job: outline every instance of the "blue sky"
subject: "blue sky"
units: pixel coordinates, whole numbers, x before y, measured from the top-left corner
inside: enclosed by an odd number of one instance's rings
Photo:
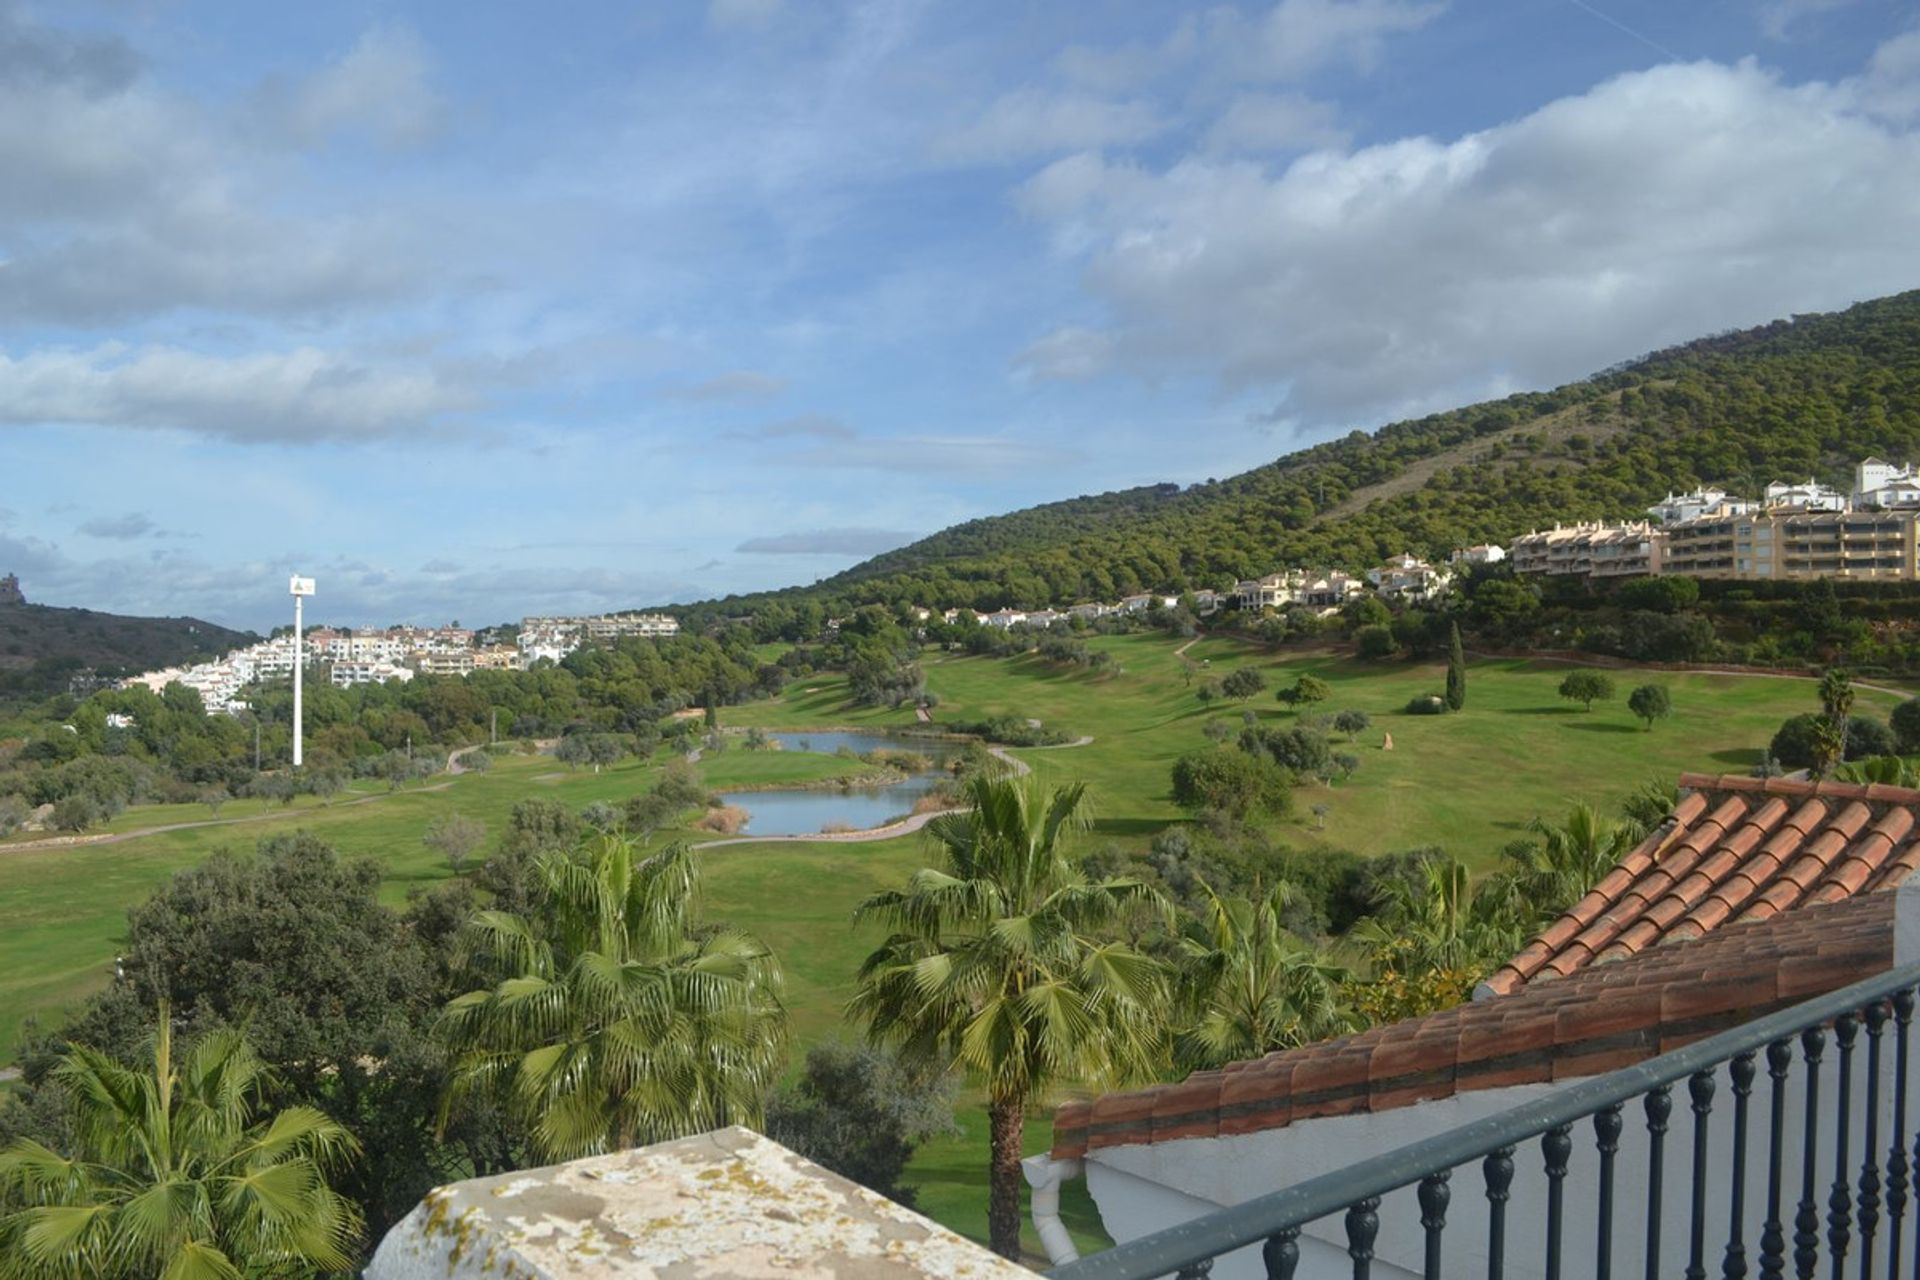
[[[1571,378],[1678,339],[1920,286],[1920,11],[1911,0],[1305,0],[1229,5],[778,0],[580,4],[247,5],[135,0],[0,3],[0,560],[38,601],[267,627],[279,621],[290,569],[320,579],[311,617],[341,622],[499,620],[530,612],[626,607],[806,581],[958,520],[1117,486],[1221,477],[1355,427]]]

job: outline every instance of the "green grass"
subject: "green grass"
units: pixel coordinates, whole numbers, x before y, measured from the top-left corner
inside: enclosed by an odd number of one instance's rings
[[[1264,723],[1291,722],[1271,691],[1311,670],[1336,690],[1322,710],[1365,709],[1374,723],[1350,748],[1363,762],[1351,782],[1299,791],[1298,816],[1277,824],[1276,836],[1299,847],[1339,847],[1367,855],[1435,843],[1482,868],[1536,815],[1558,816],[1576,798],[1611,806],[1639,783],[1689,770],[1743,772],[1783,718],[1816,705],[1812,681],[1614,671],[1620,699],[1585,714],[1555,695],[1565,665],[1508,660],[1472,662],[1466,712],[1441,718],[1403,715],[1407,698],[1442,687],[1439,665],[1358,665],[1324,652],[1272,652],[1226,640],[1206,640],[1188,652],[1209,677],[1249,664],[1265,672],[1270,689],[1245,707]],[[658,768],[629,761],[596,774],[540,758],[502,752],[489,772],[435,780],[388,795],[380,783],[324,804],[305,801],[288,810],[233,800],[220,813],[225,824],[137,836],[117,843],[41,850],[0,849],[0,1051],[9,1051],[24,1017],[52,1020],[105,983],[124,928],[124,913],[178,870],[223,847],[249,849],[260,836],[306,828],[350,855],[378,860],[393,902],[450,874],[420,839],[432,819],[456,810],[502,832],[515,800],[546,795],[577,809],[595,800],[617,803],[649,787]],[[1101,674],[1056,669],[1037,661],[934,656],[924,664],[943,719],[1018,714],[1096,741],[1086,747],[1019,751],[1045,781],[1086,780],[1099,818],[1089,841],[1141,845],[1181,815],[1169,798],[1169,769],[1180,753],[1209,747],[1201,728],[1211,715],[1238,727],[1243,708],[1203,709],[1170,640],[1149,635],[1093,639],[1119,669]],[[875,939],[851,926],[852,907],[875,890],[896,885],[931,856],[923,836],[865,843],[733,845],[706,855],[706,913],[760,934],[783,960],[796,1050],[846,1030],[841,1014],[860,961]],[[924,1206],[938,1219],[976,1236],[984,1233],[985,1120],[970,1112],[964,1136],[929,1144],[913,1166]],[[728,728],[912,728],[912,711],[848,707],[840,678],[816,675],[777,699],[725,710]],[[719,789],[809,782],[863,770],[860,762],[799,752],[747,752],[738,745],[699,764],[706,786]],[[1646,679],[1669,686],[1675,716],[1645,733],[1623,707],[1626,692]],[[131,809],[112,824],[117,832],[209,817],[204,805]],[[1862,690],[1858,710],[1884,716],[1897,698]],[[1079,1230],[1097,1230],[1083,1199],[1068,1198]],[[1036,1117],[1028,1149],[1044,1146],[1047,1120]],[[1324,831],[1309,807],[1327,805]]]

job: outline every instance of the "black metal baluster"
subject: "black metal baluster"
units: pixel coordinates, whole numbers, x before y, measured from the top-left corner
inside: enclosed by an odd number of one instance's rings
[[[1600,1110],[1594,1117],[1596,1144],[1599,1156],[1598,1223],[1596,1247],[1596,1280],[1611,1280],[1613,1243],[1614,1196],[1614,1166],[1624,1125],[1621,1107],[1616,1104]]]
[[[1888,1157],[1889,1264],[1887,1273],[1891,1280],[1899,1280],[1903,1246],[1903,1223],[1908,1195],[1908,1164],[1905,1145],[1908,1073],[1909,1035],[1915,1000],[1911,988],[1895,993],[1892,1003],[1896,1028],[1895,1063],[1895,1090],[1892,1139]]]
[[[1418,1198],[1421,1209],[1420,1221],[1425,1233],[1424,1280],[1439,1280],[1442,1275],[1442,1240],[1447,1210],[1450,1200],[1450,1171],[1443,1170],[1426,1176],[1419,1185]]]
[[[1824,1028],[1816,1025],[1805,1030],[1800,1037],[1807,1076],[1804,1121],[1802,1192],[1795,1217],[1794,1254],[1797,1280],[1812,1280],[1817,1263],[1819,1216],[1815,1199],[1818,1176],[1817,1170],[1819,1073],[1826,1037]]]
[[[1836,1153],[1835,1174],[1828,1200],[1828,1239],[1833,1276],[1838,1280],[1843,1280],[1845,1259],[1851,1242],[1851,1215],[1852,1209],[1850,1157],[1851,1060],[1858,1029],[1857,1021],[1853,1013],[1841,1013],[1834,1020],[1835,1040],[1839,1050],[1837,1069]]]
[[[1731,1061],[1730,1072],[1735,1102],[1731,1176],[1732,1180],[1729,1235],[1723,1259],[1722,1273],[1725,1280],[1744,1280],[1748,1270],[1745,1242],[1745,1195],[1747,1178],[1748,1128],[1749,1101],[1756,1072],[1756,1054],[1750,1051],[1738,1055]]]
[[[1707,1280],[1704,1259],[1708,1142],[1708,1125],[1716,1085],[1712,1070],[1694,1072],[1689,1081],[1689,1091],[1694,1118],[1689,1255],[1689,1262],[1685,1272],[1687,1280]]]
[[[1176,1273],[1176,1280],[1204,1280],[1211,1272],[1213,1265],[1213,1259],[1209,1258],[1194,1261],[1179,1269]]]
[[[1560,1280],[1564,1223],[1564,1186],[1573,1145],[1570,1129],[1563,1125],[1550,1130],[1543,1136],[1542,1145],[1548,1182],[1548,1210],[1546,1244],[1546,1280]]]
[[[1482,1164],[1489,1210],[1488,1280],[1504,1280],[1505,1223],[1506,1207],[1514,1174],[1513,1147],[1504,1147],[1488,1155]]]
[[[1877,1230],[1880,1218],[1879,1126],[1881,1046],[1888,1010],[1883,1002],[1875,1002],[1864,1011],[1868,1036],[1867,1083],[1867,1099],[1857,1215],[1861,1247],[1860,1270],[1861,1280],[1871,1280]]]
[[[1664,1157],[1664,1143],[1671,1111],[1670,1086],[1662,1085],[1645,1095],[1644,1105],[1649,1135],[1649,1159],[1647,1189],[1647,1244],[1645,1264],[1645,1280],[1660,1280]]]
[[[1760,1280],[1785,1280],[1785,1238],[1781,1214],[1785,1126],[1786,1081],[1792,1058],[1791,1040],[1778,1040],[1769,1045],[1767,1050],[1768,1072],[1770,1079],[1769,1157],[1767,1209],[1760,1240]]]
[[[1300,1227],[1288,1227],[1268,1238],[1263,1246],[1262,1255],[1268,1280],[1293,1280],[1299,1260],[1299,1244]]]
[[[1360,1200],[1348,1209],[1345,1220],[1349,1256],[1352,1260],[1352,1280],[1369,1280],[1379,1224],[1377,1210],[1381,1202],[1380,1197],[1372,1196]]]

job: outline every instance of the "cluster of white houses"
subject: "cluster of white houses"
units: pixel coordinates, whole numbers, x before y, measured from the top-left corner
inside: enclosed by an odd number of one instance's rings
[[[1858,464],[1851,493],[1815,482],[1769,484],[1759,500],[1736,497],[1721,489],[1704,487],[1685,494],[1672,494],[1647,509],[1648,520],[1619,524],[1582,524],[1532,532],[1516,540],[1511,558],[1515,573],[1596,578],[1665,574],[1705,578],[1757,580],[1831,578],[1900,581],[1920,581],[1920,472],[1870,457]]]
[[[403,626],[380,629],[313,628],[305,633],[302,657],[306,668],[325,667],[328,681],[337,687],[410,680],[416,675],[463,675],[485,669],[528,669],[541,660],[557,661],[587,641],[636,636],[661,637],[678,634],[677,620],[659,614],[618,614],[576,617],[523,619],[516,644],[476,645],[476,632],[465,628]],[[245,686],[256,681],[291,677],[295,660],[293,638],[287,634],[236,650],[210,662],[143,673],[123,682],[123,687],[144,686],[158,692],[175,682],[196,691],[210,712],[235,713],[247,707],[237,696]]]

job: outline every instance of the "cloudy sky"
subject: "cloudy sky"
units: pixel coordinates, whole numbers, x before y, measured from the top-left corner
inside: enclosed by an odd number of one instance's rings
[[[0,0],[0,571],[18,570],[33,600],[266,627],[280,620],[289,569],[320,579],[312,616],[341,622],[499,620],[527,612],[633,606],[809,580],[954,521],[1084,492],[1229,474],[1356,426],[1567,379],[1678,339],[1920,286],[1920,4],[1906,0],[1299,0],[1229,4],[736,0],[529,4],[203,5],[184,0]]]

